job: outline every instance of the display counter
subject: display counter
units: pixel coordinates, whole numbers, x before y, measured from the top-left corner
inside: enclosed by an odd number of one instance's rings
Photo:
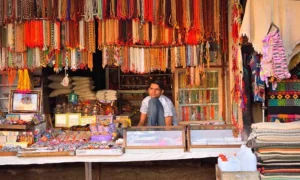
[[[217,152],[221,152],[225,150],[223,149],[227,149],[234,152],[244,143],[241,139],[241,138],[236,131],[236,129],[231,125],[191,125],[187,126],[187,149],[188,151],[193,153],[204,152],[211,152],[209,153]]]
[[[185,152],[186,148],[185,144],[186,140],[185,131],[185,126],[173,126],[159,127],[155,126],[151,127],[132,127],[124,130],[124,142],[126,153],[139,153],[137,154],[144,153],[168,153]]]

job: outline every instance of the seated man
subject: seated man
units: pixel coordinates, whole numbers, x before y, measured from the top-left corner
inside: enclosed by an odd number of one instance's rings
[[[142,104],[140,110],[141,114],[140,121],[138,125],[139,126],[144,126],[146,121],[148,115],[148,126],[167,126],[178,125],[177,122],[175,109],[173,104],[171,100],[167,97],[163,95],[164,90],[163,83],[159,81],[152,81],[148,89],[149,96],[143,99]]]

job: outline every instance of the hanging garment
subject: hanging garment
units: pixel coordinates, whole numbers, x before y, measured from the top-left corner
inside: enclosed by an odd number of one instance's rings
[[[265,90],[264,85],[264,81],[261,80],[260,75],[260,56],[258,55],[253,54],[249,63],[250,69],[251,67],[252,75],[252,79],[251,77],[252,83],[252,87],[254,102],[261,103],[263,102],[265,95],[264,96]]]
[[[277,85],[275,78],[280,81],[281,80],[290,78],[290,74],[288,70],[287,62],[282,40],[278,31],[276,31],[268,34],[264,40],[263,39],[264,44],[263,51],[263,57],[261,63],[261,69],[260,76],[262,80],[266,82],[266,86],[269,87],[268,82],[268,78],[271,77],[271,81],[273,85],[273,89],[276,89]]]
[[[287,1],[269,0],[248,0],[247,3],[243,20],[242,25],[240,31],[240,35],[247,35],[250,41],[253,45],[255,50],[259,53],[263,51],[263,45],[262,41],[267,33],[271,23],[274,23],[280,28],[284,46],[287,56],[291,54],[294,48],[300,41],[300,28],[298,20],[299,19],[295,17],[300,17],[300,1],[293,1],[285,0]],[[291,57],[292,56],[288,56],[288,63]]]

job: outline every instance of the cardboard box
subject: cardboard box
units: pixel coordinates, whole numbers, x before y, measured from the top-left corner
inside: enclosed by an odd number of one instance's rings
[[[221,171],[221,170],[217,164],[216,165],[216,180],[260,180],[260,173],[257,171],[249,172],[251,171],[238,171],[234,172],[226,171]]]

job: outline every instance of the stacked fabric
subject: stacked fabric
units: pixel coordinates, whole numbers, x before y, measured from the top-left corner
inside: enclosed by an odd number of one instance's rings
[[[113,90],[98,90],[96,96],[97,100],[104,102],[110,101],[114,101],[117,100],[117,91]]]
[[[72,86],[73,85],[74,85],[73,89],[75,94],[77,94],[79,96],[79,100],[84,100],[82,101],[89,100],[96,100],[95,92],[93,91],[92,90],[96,87],[92,85],[94,84],[94,83],[90,77],[82,77],[76,76],[72,78],[73,80]]]
[[[72,87],[73,87],[71,83],[67,86],[64,86],[62,82],[64,80],[65,76],[61,75],[51,75],[47,77],[49,78],[48,79],[52,81],[48,86],[50,88],[54,90],[50,93],[49,97],[56,97],[60,95],[66,95],[72,92]],[[68,77],[69,81],[70,82],[72,81],[72,78]]]
[[[265,123],[257,123],[252,125],[252,132],[247,143],[247,146],[253,148],[257,157],[258,162],[258,166],[261,172],[261,179],[264,180],[292,179],[300,179],[300,122],[282,123],[275,123],[267,122]]]

